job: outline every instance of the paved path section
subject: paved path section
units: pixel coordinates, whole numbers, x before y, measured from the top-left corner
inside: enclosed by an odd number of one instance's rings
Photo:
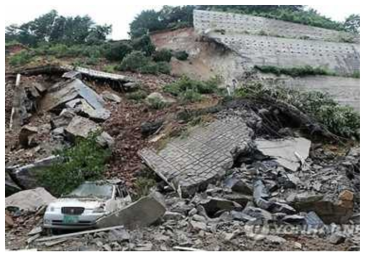
[[[174,139],[167,144],[164,149],[157,152],[153,149],[142,149],[139,154],[148,166],[152,168],[158,175],[170,185],[184,196],[188,196],[194,194],[200,187],[204,187],[215,179],[224,174],[233,164],[233,156],[240,151],[248,147],[251,140],[252,131],[241,118],[232,117],[219,120],[217,120],[205,126],[199,126],[193,129],[187,137],[178,138]]]

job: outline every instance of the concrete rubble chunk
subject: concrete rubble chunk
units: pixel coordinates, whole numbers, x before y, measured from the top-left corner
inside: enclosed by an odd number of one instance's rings
[[[90,105],[95,109],[101,109],[105,103],[103,99],[94,91],[80,80],[78,79],[70,79],[72,80],[64,81],[60,82],[49,88],[47,92],[41,101],[41,109],[44,110],[49,111],[60,107],[68,102],[73,100],[77,98],[83,98]]]
[[[345,242],[346,238],[346,236],[344,234],[340,233],[333,233],[329,238],[329,242],[332,244],[337,245]]]
[[[114,147],[115,142],[114,138],[110,136],[107,132],[102,132],[98,137],[97,135],[96,141],[99,145],[105,148],[110,148],[110,149]]]
[[[246,182],[236,177],[232,176],[228,177],[227,177],[224,183],[224,185],[225,187],[230,189],[234,192],[243,194],[248,195],[252,195],[253,193],[253,187]]]
[[[305,220],[307,225],[314,228],[319,228],[324,226],[325,225],[323,221],[320,218],[315,212],[311,211],[312,212],[308,212],[305,216]]]
[[[226,170],[230,169],[233,164],[234,155],[239,154],[236,152],[241,152],[250,147],[251,138],[252,132],[241,118],[233,117],[229,117],[211,122],[205,126],[199,126],[192,129],[189,136],[176,138],[170,141],[162,150],[158,151],[148,148],[139,151],[139,154],[146,164],[175,190],[184,196],[191,196],[201,188],[205,189],[207,185],[216,179],[225,175]]]
[[[66,129],[66,133],[70,135],[73,139],[77,137],[87,138],[91,132],[92,133],[101,130],[100,126],[94,122],[86,118],[79,116],[74,116],[70,123],[69,124]]]
[[[304,160],[308,159],[311,143],[311,141],[301,137],[299,138],[294,138],[279,140],[273,140],[257,139],[255,142],[258,150],[263,154],[270,157],[275,159],[280,165],[292,171],[296,171],[301,167],[301,162],[300,157]]]
[[[36,189],[27,190],[19,192],[10,196],[5,199],[5,208],[10,207],[16,207],[24,211],[32,211],[32,212],[36,211],[39,207],[47,205],[56,199],[55,197],[54,197],[48,192],[43,188],[34,188]]]
[[[111,214],[105,216],[99,219],[96,224],[98,228],[102,228],[122,225],[129,229],[134,229],[144,227],[149,225],[156,221],[163,216],[166,210],[165,206],[160,198],[157,193],[153,193],[148,196],[144,197],[133,203]]]
[[[264,223],[268,223],[266,222],[272,221],[272,214],[267,211],[259,208],[253,207],[246,207],[242,212],[245,214],[257,219],[261,220]]]
[[[51,125],[53,129],[56,128],[63,127],[67,127],[68,125],[76,114],[70,109],[63,109],[59,116],[56,117],[51,120]]]
[[[227,211],[234,210],[236,207],[235,203],[229,200],[228,200],[221,198],[208,198],[208,199],[201,201],[200,204],[204,207],[207,214],[208,215],[211,217],[215,215],[218,211]]]
[[[254,201],[257,206],[265,210],[269,208],[271,204],[267,199],[269,196],[267,189],[262,181],[263,180],[256,180],[254,184],[254,188],[253,195]]]
[[[103,91],[101,94],[101,95],[105,101],[111,101],[116,103],[120,103],[122,99],[117,95],[109,91]]]
[[[38,133],[38,128],[36,127],[25,125],[27,126],[23,126],[20,131],[18,136],[19,142],[21,146],[26,148],[32,146],[32,137]]]

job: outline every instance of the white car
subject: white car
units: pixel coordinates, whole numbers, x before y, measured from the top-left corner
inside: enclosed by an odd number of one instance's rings
[[[47,229],[78,229],[91,228],[95,226],[96,220],[103,216],[120,209],[131,203],[131,199],[123,183],[119,180],[105,180],[103,181],[85,182],[69,194],[58,199],[49,204],[44,215],[43,227]]]

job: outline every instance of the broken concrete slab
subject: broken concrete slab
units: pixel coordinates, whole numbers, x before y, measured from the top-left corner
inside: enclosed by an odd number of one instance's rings
[[[156,193],[153,193],[148,196],[144,197],[120,210],[113,213],[105,216],[99,219],[96,223],[97,227],[102,228],[115,226],[122,225],[129,229],[134,229],[147,226],[151,224],[163,216],[166,210],[165,206]]]
[[[198,126],[192,129],[187,137],[180,137],[172,140],[161,150],[157,152],[153,149],[144,149],[139,152],[140,157],[144,160],[147,165],[174,189],[185,196],[191,196],[200,188],[206,188],[206,186],[217,178],[222,177],[229,168],[233,165],[234,156],[249,148],[251,140],[252,131],[241,118],[235,117],[230,117],[212,122],[205,126]]]
[[[14,194],[10,196],[5,199],[5,208],[10,207],[16,207],[24,211],[33,211],[31,212],[37,211],[39,207],[46,205],[47,205],[56,199],[55,197],[54,197],[48,192],[43,188],[39,187],[34,189],[22,191]]]
[[[111,101],[116,103],[120,103],[122,99],[117,95],[109,91],[103,91],[101,94],[102,98],[106,101]]]
[[[91,132],[92,133],[101,130],[100,126],[94,122],[86,118],[79,116],[74,116],[69,124],[65,130],[66,132],[72,139],[73,140],[77,137],[87,138]]]
[[[288,169],[296,172],[301,165],[301,161],[300,156],[304,161],[309,155],[310,147],[312,142],[302,137],[299,138],[294,138],[279,140],[273,140],[257,139],[255,142],[258,150],[263,154],[272,158],[275,158],[278,163],[282,166]]]
[[[105,103],[103,99],[94,91],[80,80],[78,79],[70,79],[72,80],[64,81],[60,82],[49,88],[47,92],[41,101],[41,106],[40,104],[41,109],[48,111],[59,108],[68,102],[77,98],[82,98],[86,100],[88,104],[92,106],[94,109],[98,109],[102,108]]]
[[[38,160],[31,164],[26,165],[21,167],[11,169],[9,172],[12,178],[16,181],[17,185],[23,188],[24,189],[31,189],[39,186],[37,179],[36,173],[43,170],[44,169],[51,166],[51,165],[60,160],[60,158],[56,156],[51,156],[46,158]]]

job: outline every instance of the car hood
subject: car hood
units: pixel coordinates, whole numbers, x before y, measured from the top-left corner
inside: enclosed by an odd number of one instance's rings
[[[51,206],[55,208],[70,207],[83,207],[86,209],[93,209],[98,207],[105,202],[104,200],[94,199],[87,199],[69,198],[61,198],[63,199],[58,199],[49,204],[49,206]]]

